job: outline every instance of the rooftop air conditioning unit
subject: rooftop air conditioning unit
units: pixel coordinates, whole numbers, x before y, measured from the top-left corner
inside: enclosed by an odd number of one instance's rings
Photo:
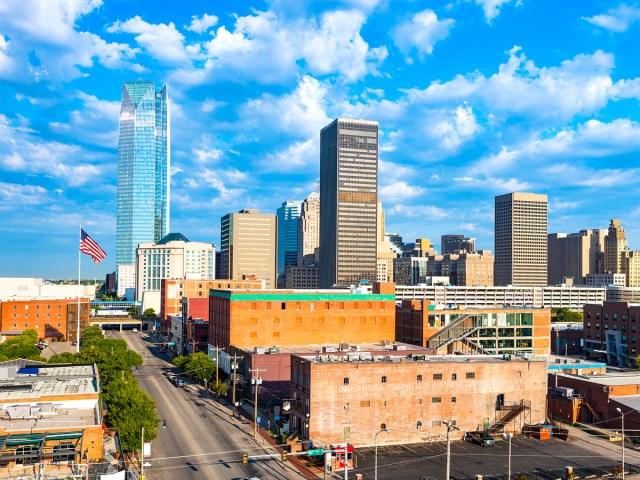
[[[381,343],[383,346],[390,346],[394,343],[392,341],[388,340],[382,340]]]
[[[255,347],[254,350],[254,354],[265,354],[265,348],[261,347]]]
[[[347,343],[341,342],[338,347],[339,351],[345,351],[349,349],[349,344]]]

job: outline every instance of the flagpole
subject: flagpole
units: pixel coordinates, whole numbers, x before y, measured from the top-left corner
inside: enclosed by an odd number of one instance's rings
[[[82,240],[81,232],[82,227],[80,223],[79,237],[78,250],[78,288],[77,311],[77,321],[76,344],[76,352],[79,353],[80,349],[80,323],[81,319],[80,308],[80,301],[81,285],[80,281],[81,277],[81,255],[80,244]]]

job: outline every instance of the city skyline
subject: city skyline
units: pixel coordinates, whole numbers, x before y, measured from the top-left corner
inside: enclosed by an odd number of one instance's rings
[[[493,249],[493,197],[516,191],[549,196],[549,233],[569,233],[587,229],[606,229],[610,219],[621,219],[632,249],[640,249],[640,232],[637,155],[640,148],[640,74],[632,47],[638,37],[640,8],[620,2],[595,1],[585,5],[507,1],[452,2],[446,6],[367,0],[243,2],[231,11],[189,0],[162,10],[149,1],[104,4],[99,1],[6,1],[0,7],[0,202],[3,214],[0,271],[5,276],[75,278],[79,224],[107,251],[108,257],[99,267],[83,261],[82,278],[100,277],[115,270],[117,154],[120,89],[124,81],[143,79],[169,85],[172,93],[172,163],[171,232],[182,232],[191,240],[220,244],[220,217],[247,208],[273,214],[282,202],[305,197],[318,188],[320,129],[338,117],[365,118],[380,123],[379,194],[385,206],[387,231],[401,234],[405,241],[429,237],[435,244],[444,233],[475,237],[477,248]]]

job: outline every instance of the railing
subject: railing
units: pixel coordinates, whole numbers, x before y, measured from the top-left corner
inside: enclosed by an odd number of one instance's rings
[[[429,347],[437,350],[455,341],[468,336],[481,327],[481,319],[478,317],[474,317],[468,314],[461,315],[440,331],[429,338],[427,343]]]

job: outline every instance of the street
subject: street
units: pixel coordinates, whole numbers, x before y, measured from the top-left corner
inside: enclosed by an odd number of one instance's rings
[[[129,331],[117,332],[108,332],[108,336],[125,338],[131,349],[138,352],[143,358],[144,363],[134,373],[140,385],[157,403],[158,416],[161,420],[157,438],[153,440],[150,458],[145,458],[151,465],[144,468],[147,480],[196,479],[229,479],[239,477],[257,477],[263,479],[305,479],[287,463],[282,463],[279,458],[261,460],[244,465],[242,461],[243,453],[258,455],[277,452],[259,437],[257,441],[252,438],[253,425],[241,419],[233,419],[228,408],[219,404],[206,392],[185,378],[186,385],[182,388],[174,386],[163,374],[164,369],[173,367],[159,352],[159,346],[148,343],[149,337],[146,332],[136,333]]]

